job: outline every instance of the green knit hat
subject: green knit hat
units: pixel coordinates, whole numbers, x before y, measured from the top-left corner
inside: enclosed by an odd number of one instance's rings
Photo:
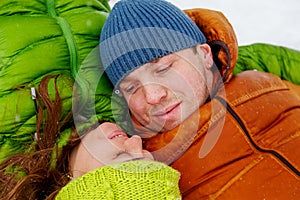
[[[165,199],[168,200],[181,199],[178,183],[180,176],[179,172],[168,166],[159,162],[138,160],[140,161],[133,161],[101,167],[82,176],[72,181],[63,188],[56,197],[56,200],[75,200],[82,199],[86,200],[95,199],[99,200],[106,199],[137,199],[141,200],[145,199],[150,200],[161,200]]]

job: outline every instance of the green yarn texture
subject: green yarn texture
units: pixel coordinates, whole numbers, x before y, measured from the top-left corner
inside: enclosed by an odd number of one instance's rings
[[[181,199],[178,183],[180,176],[179,172],[166,165],[165,164],[153,161],[145,161],[142,160],[138,161],[131,161],[123,163],[105,166],[90,172],[72,181],[63,188],[61,190],[55,200],[66,200],[64,199],[73,200],[81,199],[90,200],[95,199],[116,200],[120,199],[143,200],[172,200]]]

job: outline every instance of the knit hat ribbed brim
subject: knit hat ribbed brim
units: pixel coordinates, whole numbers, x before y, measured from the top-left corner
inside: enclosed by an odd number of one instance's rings
[[[131,72],[142,65],[169,54],[207,42],[205,36],[190,18],[181,10],[167,1],[161,0],[122,0],[115,4],[115,5],[110,13],[102,30],[100,41],[100,54],[102,62],[108,76],[115,87]]]

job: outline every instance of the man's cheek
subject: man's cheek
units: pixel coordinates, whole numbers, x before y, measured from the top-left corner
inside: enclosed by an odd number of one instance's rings
[[[146,112],[146,107],[142,104],[144,104],[144,102],[136,100],[132,100],[130,101],[129,102],[129,109],[132,110],[130,111],[136,115],[144,115]]]

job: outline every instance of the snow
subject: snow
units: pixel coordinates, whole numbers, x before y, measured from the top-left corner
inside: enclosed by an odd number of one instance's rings
[[[231,0],[167,0],[182,9],[197,8],[206,8],[221,11],[228,19],[232,25],[237,35],[239,45],[245,45],[260,42],[283,46],[295,49],[300,50],[300,24],[298,21],[300,18],[300,0],[249,0],[245,1]],[[118,0],[111,0],[109,5],[113,6]]]

